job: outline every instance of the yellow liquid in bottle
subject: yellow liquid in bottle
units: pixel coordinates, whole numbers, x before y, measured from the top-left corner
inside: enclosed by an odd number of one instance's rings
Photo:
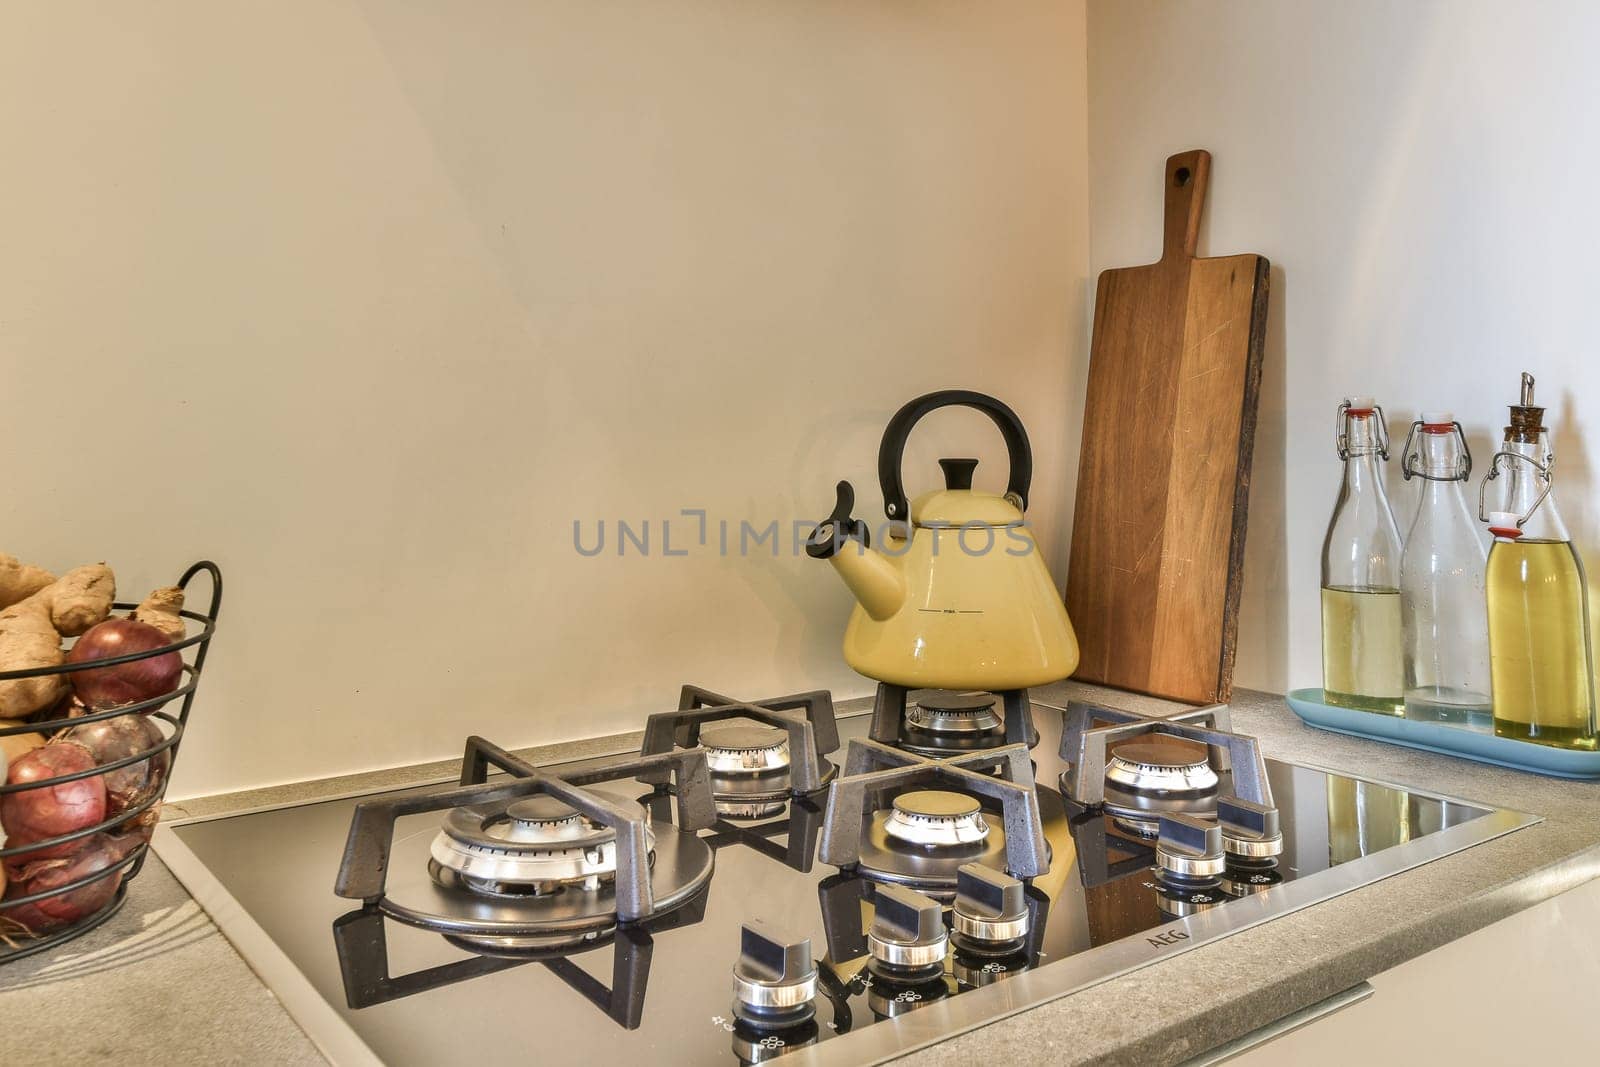
[[[1323,587],[1321,593],[1324,697],[1329,704],[1400,716],[1404,714],[1404,684],[1401,603],[1398,588]]]
[[[1565,748],[1595,750],[1597,737],[1586,601],[1586,582],[1580,560],[1570,542],[1532,539],[1514,540],[1496,540],[1489,555],[1486,576],[1494,726],[1496,735]]]

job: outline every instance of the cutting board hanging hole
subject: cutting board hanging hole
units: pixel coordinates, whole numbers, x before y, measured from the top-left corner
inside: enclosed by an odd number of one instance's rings
[[[1167,183],[1164,210],[1163,260],[1195,256],[1198,232],[1205,199],[1210,160],[1209,152],[1196,149],[1169,157],[1166,165]]]

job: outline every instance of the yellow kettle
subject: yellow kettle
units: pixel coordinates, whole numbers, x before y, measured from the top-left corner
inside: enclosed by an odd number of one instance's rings
[[[921,396],[902,407],[887,425],[879,450],[878,469],[887,520],[879,529],[878,548],[866,523],[852,516],[854,489],[848,481],[838,482],[836,508],[807,538],[807,555],[830,561],[857,599],[844,638],[844,657],[853,670],[876,680],[909,689],[1009,691],[1045,684],[1068,677],[1079,663],[1079,646],[1063,603],[1023,518],[1031,479],[1031,449],[1023,425],[1009,406],[990,396],[966,390],[945,390]],[[908,505],[902,482],[902,457],[911,429],[927,413],[946,406],[967,406],[988,414],[1005,438],[1010,466],[1007,491],[1002,495],[972,489],[976,459],[941,459],[945,488],[925,492]]]

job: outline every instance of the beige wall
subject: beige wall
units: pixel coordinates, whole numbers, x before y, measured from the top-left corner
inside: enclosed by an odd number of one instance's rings
[[[612,3],[192,2],[9,4],[0,36],[0,338],[7,437],[3,549],[57,567],[108,558],[133,596],[201,556],[217,558],[229,578],[223,624],[173,792],[190,794],[447,756],[473,731],[517,745],[635,727],[688,680],[754,697],[815,686],[866,692],[837,654],[849,600],[825,566],[789,557],[580,558],[572,548],[572,521],[661,519],[693,506],[735,523],[822,515],[836,477],[854,477],[872,515],[874,455],[884,420],[903,400],[935,387],[972,386],[1012,401],[1034,434],[1036,520],[1059,575],[1076,456],[1087,251],[1085,46],[1082,4],[753,0]],[[984,420],[954,414],[934,419],[908,464],[911,485],[927,484],[942,447],[986,457],[978,481],[999,485],[1000,450]]]
[[[1585,2],[1510,4],[1489,0],[1324,2],[1096,0],[1089,7],[1090,67],[1091,250],[1093,270],[1155,259],[1160,245],[1158,181],[1165,155],[1196,146],[1212,150],[1214,164],[1202,253],[1263,252],[1275,268],[1248,546],[1238,679],[1267,689],[1320,684],[1318,572],[1321,542],[1340,475],[1331,440],[1333,413],[1342,394],[1373,393],[1399,435],[1420,409],[1452,408],[1464,423],[1481,473],[1524,368],[1534,373],[1554,427],[1560,502],[1593,570],[1600,565],[1600,521],[1594,472],[1600,457],[1600,371],[1591,340],[1596,291],[1591,251],[1600,223],[1593,178],[1600,165],[1600,129],[1592,116],[1600,85],[1592,44],[1600,37],[1600,6]],[[1398,437],[1389,483],[1403,531],[1412,519],[1415,497],[1398,476]]]

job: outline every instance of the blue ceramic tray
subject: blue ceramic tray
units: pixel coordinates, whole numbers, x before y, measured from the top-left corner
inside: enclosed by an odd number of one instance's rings
[[[1576,779],[1600,779],[1600,752],[1575,751],[1514,740],[1455,726],[1419,721],[1325,704],[1321,688],[1292,690],[1285,698],[1291,709],[1305,722],[1317,728],[1539,774]]]

